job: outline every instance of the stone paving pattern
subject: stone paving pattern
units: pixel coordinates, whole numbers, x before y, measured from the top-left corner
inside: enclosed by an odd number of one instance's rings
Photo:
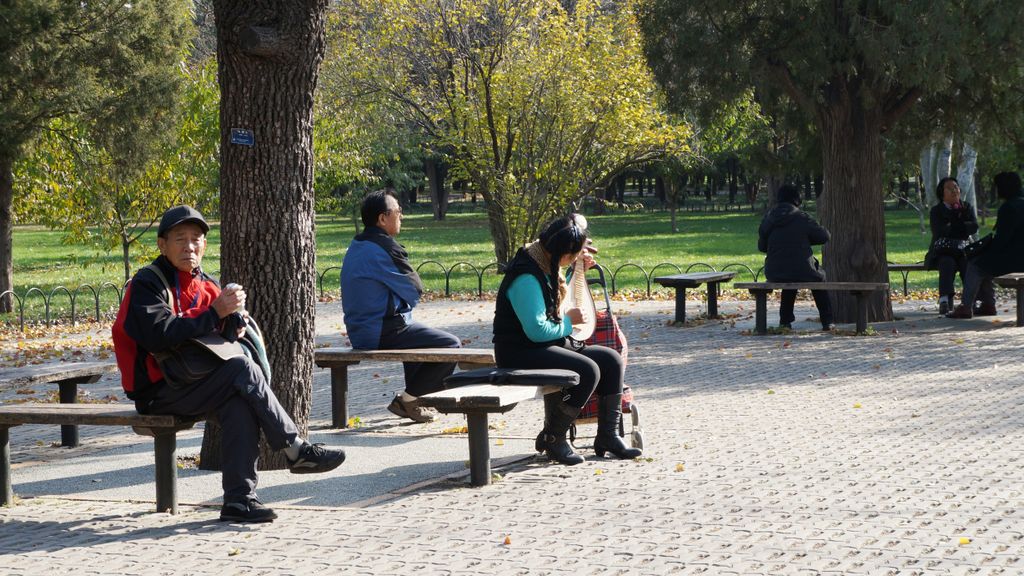
[[[275,507],[281,518],[271,525],[233,525],[216,522],[216,507],[186,507],[176,516],[151,512],[152,502],[92,501],[45,497],[26,499],[0,513],[0,574],[320,574],[1024,574],[1024,329],[1013,327],[1013,310],[1002,303],[999,318],[955,321],[937,317],[933,303],[896,303],[897,322],[874,324],[876,335],[858,337],[816,332],[813,307],[801,299],[795,333],[751,337],[752,302],[723,302],[720,309],[731,318],[688,327],[670,327],[671,301],[615,303],[631,345],[627,375],[641,409],[646,449],[640,461],[597,460],[587,447],[583,465],[565,468],[534,457],[507,467],[498,483],[470,489],[464,477],[438,480],[360,507]],[[456,415],[427,426],[402,426],[383,409],[389,395],[402,384],[398,365],[365,363],[352,369],[352,413],[365,421],[362,429],[337,434],[339,445],[358,434],[426,435],[462,424]],[[449,329],[478,346],[488,346],[492,303],[439,301],[423,304],[417,318]],[[45,446],[59,434],[42,426],[12,429],[12,442],[22,466],[42,465],[47,452],[70,458],[97,447],[62,451]],[[533,436],[541,423],[540,402],[530,402],[499,418],[493,439]],[[328,427],[329,382],[326,371],[316,370],[313,428]],[[340,313],[333,303],[319,306],[318,331],[323,342],[337,344]],[[122,431],[89,427],[82,432],[89,445],[98,437],[136,441]],[[769,307],[770,324],[777,322],[777,307]]]

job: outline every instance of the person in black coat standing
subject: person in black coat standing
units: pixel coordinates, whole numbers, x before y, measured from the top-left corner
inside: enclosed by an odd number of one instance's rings
[[[998,197],[1004,200],[998,211],[995,230],[987,247],[968,264],[961,304],[946,316],[952,318],[970,318],[975,315],[984,316],[996,315],[994,292],[991,278],[1014,272],[1024,272],[1024,194],[1020,176],[1015,172],[1003,172],[994,176],[994,183]],[[982,302],[976,310],[973,306],[976,298]]]
[[[940,314],[946,315],[954,305],[954,285],[955,275],[959,272],[962,283],[965,283],[967,262],[963,247],[969,243],[970,236],[978,232],[978,224],[971,205],[960,200],[960,190],[957,180],[951,177],[947,177],[940,180],[936,188],[938,203],[930,210],[930,225],[932,237],[928,252],[925,257],[925,264],[928,269],[939,270],[939,304]]]
[[[777,192],[777,204],[764,218],[759,228],[758,250],[765,253],[765,277],[770,282],[820,282],[825,280],[825,273],[813,255],[811,245],[823,245],[830,240],[830,233],[806,213],[799,209],[801,202],[799,191],[795,186],[787,184],[780,187]],[[824,290],[811,290],[818,309],[823,331],[834,329],[832,308],[829,293]],[[795,319],[794,310],[797,290],[783,290],[781,294],[780,327],[790,328]]]

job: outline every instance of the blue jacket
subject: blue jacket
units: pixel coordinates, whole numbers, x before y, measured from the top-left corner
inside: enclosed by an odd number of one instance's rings
[[[400,270],[391,254],[404,255],[404,250],[381,230],[370,226],[364,233],[355,237],[349,246],[343,261],[341,276],[342,301],[345,323],[352,346],[361,349],[377,349],[386,323],[388,330],[396,329],[412,322],[412,311],[419,300],[422,288],[417,275],[410,267],[404,272]],[[398,248],[390,254],[385,248],[389,243]]]

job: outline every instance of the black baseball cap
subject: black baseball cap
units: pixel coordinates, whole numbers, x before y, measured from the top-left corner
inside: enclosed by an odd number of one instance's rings
[[[180,224],[188,222],[192,222],[200,226],[205,234],[209,231],[209,226],[200,212],[190,206],[184,205],[180,205],[169,209],[163,215],[160,222],[158,230],[158,237],[164,237],[174,227]]]

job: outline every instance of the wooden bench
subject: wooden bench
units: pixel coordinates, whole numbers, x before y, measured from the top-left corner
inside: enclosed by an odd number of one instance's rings
[[[724,271],[722,272],[709,272],[689,273],[658,277],[652,279],[663,286],[675,289],[675,313],[674,322],[685,323],[685,316],[686,298],[685,293],[687,288],[696,288],[703,284],[707,283],[707,296],[708,318],[718,318],[717,299],[719,283],[731,281],[737,273],[733,271]]]
[[[908,276],[911,271],[926,271],[928,269],[922,261],[914,264],[905,264],[889,263],[887,264],[888,272],[901,272],[903,283],[903,294],[906,298],[908,294]]]
[[[749,290],[755,297],[756,302],[755,325],[755,333],[762,335],[767,334],[767,295],[775,290],[785,290],[789,289],[802,290],[848,291],[853,293],[856,299],[856,333],[861,334],[867,330],[867,307],[864,301],[866,295],[877,290],[888,290],[889,283],[858,282],[746,282],[733,284],[736,288]]]
[[[488,414],[508,412],[522,401],[541,397],[545,394],[558,391],[558,386],[538,386],[474,384],[423,395],[419,399],[420,405],[432,407],[443,413],[466,413],[468,433],[471,486],[482,486],[490,483],[491,476],[488,423]]]
[[[348,408],[347,404],[348,386],[348,366],[365,361],[430,362],[458,362],[463,369],[470,369],[493,366],[494,360],[493,349],[452,348],[431,348],[400,350],[364,350],[348,348],[323,348],[315,350],[314,358],[316,366],[331,369],[332,417],[332,428],[346,428],[348,424]]]
[[[1024,273],[1013,273],[993,278],[993,283],[1001,287],[1008,288],[1014,288],[1016,291],[1016,325],[1020,327],[1024,326]]]
[[[5,368],[0,376],[0,387],[22,387],[40,384],[56,383],[59,387],[59,401],[63,404],[72,404],[77,402],[78,385],[97,382],[104,374],[117,372],[117,365],[113,362],[72,362],[68,363],[31,365],[13,368]],[[61,445],[67,447],[75,447],[80,444],[77,425],[63,425],[61,429]]]
[[[13,505],[13,493],[11,479],[10,446],[9,427],[26,424],[97,425],[112,426],[121,425],[130,426],[138,434],[154,437],[156,477],[156,511],[177,514],[177,499],[176,432],[193,427],[195,421],[167,415],[141,415],[130,405],[70,404],[23,404],[0,407],[0,482],[3,490],[0,496],[0,506]]]

